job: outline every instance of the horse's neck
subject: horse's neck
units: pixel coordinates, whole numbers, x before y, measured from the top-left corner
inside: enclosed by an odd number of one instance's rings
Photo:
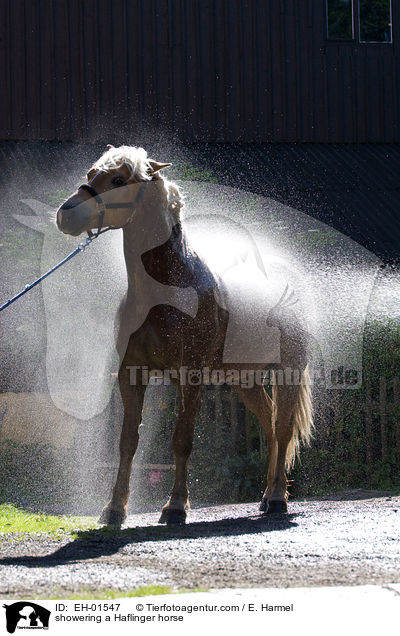
[[[164,238],[169,234],[167,240],[159,243],[155,240],[156,245],[149,248],[149,242],[140,244],[135,235],[135,227],[127,226],[124,230],[124,250],[129,284],[137,287],[144,278],[144,271],[159,283],[179,287],[186,287],[190,285],[193,277],[191,262],[192,256],[188,246],[187,239],[180,221],[170,228],[164,227]]]

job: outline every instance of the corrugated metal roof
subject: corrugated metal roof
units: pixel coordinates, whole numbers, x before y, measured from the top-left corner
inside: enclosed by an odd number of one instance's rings
[[[361,44],[356,41],[338,42],[326,40],[326,3],[322,0],[127,0],[39,0],[1,0],[0,5],[0,74],[3,82],[0,97],[0,137],[4,139],[97,141],[105,129],[136,130],[157,125],[187,141],[258,142],[398,142],[400,138],[399,98],[400,92],[400,13],[393,2],[393,44]]]
[[[145,145],[151,155],[177,163],[185,162],[202,170],[210,170],[219,183],[242,188],[270,197],[301,210],[341,231],[386,260],[400,259],[400,144],[394,144],[256,144],[198,144],[187,146],[177,146],[157,141]],[[104,145],[81,145],[70,143],[44,142],[0,142],[0,184],[3,194],[0,217],[7,213],[7,200],[10,196],[19,198],[42,198],[49,190],[50,186],[55,189],[71,189],[85,170],[105,149]]]

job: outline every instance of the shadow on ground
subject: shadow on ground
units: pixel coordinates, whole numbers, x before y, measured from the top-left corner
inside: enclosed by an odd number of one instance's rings
[[[247,534],[267,533],[286,530],[299,525],[293,520],[298,514],[277,514],[275,515],[259,515],[252,517],[241,517],[230,519],[196,522],[181,526],[152,526],[129,528],[118,530],[104,528],[97,530],[77,531],[78,538],[67,544],[50,554],[42,556],[30,556],[8,557],[0,558],[0,566],[19,565],[32,568],[43,567],[51,567],[78,561],[82,561],[115,554],[122,548],[129,544],[144,544],[150,542],[162,542],[174,540],[205,538],[223,536],[237,536]]]

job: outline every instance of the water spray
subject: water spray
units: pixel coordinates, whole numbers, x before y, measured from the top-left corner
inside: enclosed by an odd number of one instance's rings
[[[63,259],[57,264],[33,282],[31,284],[27,284],[22,291],[18,293],[13,297],[0,306],[0,312],[16,301],[50,275],[63,265],[65,264],[75,256],[83,252],[98,235],[88,236],[85,242],[80,243],[77,248]]]

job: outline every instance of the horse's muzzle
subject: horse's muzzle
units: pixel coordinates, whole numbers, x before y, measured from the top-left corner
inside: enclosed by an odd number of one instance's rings
[[[74,197],[70,197],[58,210],[56,216],[56,223],[59,230],[66,234],[76,236],[87,230],[93,211],[80,200]]]

